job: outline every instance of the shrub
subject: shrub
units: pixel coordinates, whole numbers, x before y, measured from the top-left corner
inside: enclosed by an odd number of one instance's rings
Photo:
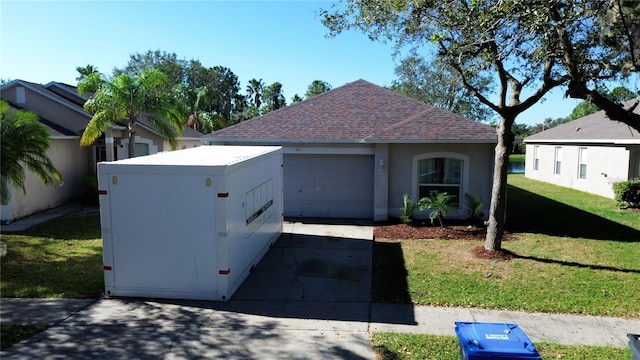
[[[409,194],[405,193],[403,197],[403,206],[401,209],[401,215],[400,219],[402,223],[408,224],[412,222],[413,217],[414,213],[418,210],[418,204],[413,201],[409,195]]]
[[[99,205],[98,182],[96,175],[92,175],[84,178],[85,189],[84,196],[84,200],[85,204],[90,205]]]
[[[483,204],[481,201],[481,199],[469,193],[465,193],[465,198],[468,206],[467,210],[467,214],[471,220],[477,221],[483,219],[484,213],[482,212]]]
[[[640,208],[640,180],[633,180],[629,181],[618,182],[613,184],[613,188],[616,200],[621,208]]]
[[[418,206],[418,209],[421,211],[425,210],[432,209],[429,217],[433,225],[435,219],[438,218],[441,227],[444,227],[444,218],[448,213],[451,207],[457,205],[453,202],[456,197],[445,192],[437,192],[431,196],[420,199]]]

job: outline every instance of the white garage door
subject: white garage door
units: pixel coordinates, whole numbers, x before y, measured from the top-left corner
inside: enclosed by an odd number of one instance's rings
[[[371,219],[373,215],[373,201],[374,195],[373,186],[374,164],[373,156],[367,155],[285,155],[283,160],[284,164],[283,174],[284,178],[284,216],[293,217],[351,218]]]

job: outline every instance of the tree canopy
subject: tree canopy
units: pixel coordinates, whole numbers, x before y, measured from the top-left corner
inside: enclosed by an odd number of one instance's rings
[[[493,111],[479,102],[477,98],[467,89],[463,85],[453,69],[437,59],[430,61],[414,54],[402,60],[395,70],[397,78],[392,84],[390,89],[399,93],[477,121],[490,121],[494,116]],[[483,91],[487,91],[491,80],[487,78],[478,78],[479,83],[474,85]]]
[[[640,130],[640,116],[599,94],[597,88],[606,81],[616,81],[640,69],[640,2],[616,0],[597,1],[593,0],[507,0],[498,2],[467,0],[373,0],[369,1],[349,0],[320,13],[323,23],[328,27],[330,36],[335,36],[344,30],[355,29],[365,32],[371,39],[394,41],[398,50],[407,47],[432,49],[439,60],[454,69],[466,89],[500,116],[495,161],[493,188],[485,248],[489,250],[499,250],[501,245],[506,207],[506,184],[508,161],[514,138],[511,128],[517,116],[538,102],[552,89],[562,85],[570,97],[588,100],[605,111],[610,119],[621,121]],[[487,77],[494,81],[497,97],[478,87],[479,79]]]
[[[309,98],[313,96],[318,95],[324,92],[328,91],[332,89],[332,86],[328,83],[324,81],[320,80],[314,80],[308,87],[307,91],[305,95],[306,98]]]
[[[207,133],[268,112],[286,106],[286,101],[282,93],[283,84],[276,82],[268,86],[260,79],[250,79],[245,89],[246,95],[242,94],[242,88],[238,77],[230,68],[222,66],[206,67],[198,59],[187,60],[178,58],[176,54],[158,50],[150,50],[145,53],[138,53],[131,55],[126,67],[113,69],[113,77],[124,74],[135,75],[144,69],[154,68],[167,76],[169,85],[178,99],[182,110],[189,119],[190,126],[195,126],[199,131]],[[197,109],[192,108],[197,103]]]
[[[91,74],[78,84],[78,90],[81,95],[87,96],[90,92],[94,93],[85,104],[84,109],[93,115],[81,137],[81,145],[90,145],[110,127],[114,124],[126,125],[129,139],[128,150],[129,157],[134,157],[135,141],[135,136],[138,123],[144,118],[152,128],[168,141],[173,148],[177,147],[177,136],[182,134],[186,120],[171,90],[167,76],[163,73],[153,68],[148,68],[135,75],[126,73],[119,75],[112,79],[105,78],[97,73]]]

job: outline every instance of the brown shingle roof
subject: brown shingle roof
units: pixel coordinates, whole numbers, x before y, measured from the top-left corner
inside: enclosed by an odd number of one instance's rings
[[[603,110],[530,136],[524,139],[525,142],[596,142],[605,143],[628,142],[640,143],[640,133],[636,130],[625,124],[617,121],[613,121],[608,118]],[[630,108],[637,100],[631,100],[625,103],[625,108]],[[640,105],[633,111],[640,114]]]
[[[385,142],[455,142],[461,141],[496,142],[496,131],[490,127],[399,94],[363,80],[358,80],[306,100],[261,116],[212,133],[205,136],[216,141],[244,140],[282,143],[293,142],[336,142],[340,143]]]

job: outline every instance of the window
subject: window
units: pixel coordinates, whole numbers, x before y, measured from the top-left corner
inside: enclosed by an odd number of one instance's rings
[[[554,174],[558,175],[561,174],[561,147],[555,147],[554,160],[555,164],[554,169]]]
[[[422,159],[418,161],[418,198],[431,196],[435,192],[447,192],[448,194],[456,196],[456,200],[460,201],[462,193],[462,183],[463,161],[458,159],[452,158],[435,157],[431,158]]]
[[[134,146],[134,157],[149,155],[149,144],[147,143],[135,143]]]
[[[588,152],[586,147],[580,147],[579,150],[579,164],[578,175],[579,179],[586,179],[587,175],[587,154]]]
[[[535,146],[534,147],[534,170],[539,170],[539,146],[537,145]]]

